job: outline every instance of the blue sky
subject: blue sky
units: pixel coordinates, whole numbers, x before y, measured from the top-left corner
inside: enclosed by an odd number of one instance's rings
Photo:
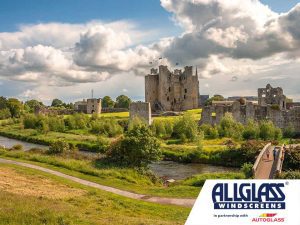
[[[233,0],[215,0],[200,7],[198,3],[189,9],[190,0],[0,0],[0,63],[0,95],[26,99],[37,98],[48,103],[52,98],[59,97],[66,101],[72,101],[88,97],[92,88],[99,97],[106,95],[114,97],[124,93],[137,100],[144,100],[144,82],[143,77],[149,70],[149,62],[163,55],[171,67],[176,57],[182,60],[181,66],[188,65],[197,65],[199,70],[203,75],[200,80],[200,93],[205,94],[242,95],[255,95],[257,87],[262,87],[269,82],[276,86],[283,86],[288,95],[300,100],[300,91],[296,84],[300,82],[298,76],[300,55],[292,50],[299,48],[296,34],[293,48],[283,42],[291,40],[288,36],[298,32],[298,21],[290,21],[290,29],[283,34],[288,16],[276,14],[275,18],[283,23],[270,33],[267,26],[259,28],[260,24],[266,24],[274,15],[258,6],[250,0],[235,0],[243,3],[235,6],[249,17],[252,22],[246,24],[243,17],[238,23],[230,11],[226,12],[226,7],[232,7],[228,2]],[[290,11],[300,0],[260,0],[263,4],[268,5],[273,12],[282,13]],[[195,29],[188,23],[207,26],[206,22],[213,22],[208,32],[195,36]],[[224,2],[224,15],[218,15],[216,11],[210,11],[216,1]],[[245,45],[234,55],[236,40]],[[220,24],[215,23],[220,16],[229,21]],[[162,43],[162,38],[172,37],[174,41]],[[260,49],[255,49],[258,45],[252,40],[262,40]],[[266,39],[273,37],[275,31],[279,41]],[[188,11],[181,11],[177,5],[185,6]],[[244,55],[243,47],[252,53]],[[252,33],[257,28],[265,33]],[[204,21],[212,15],[211,21]],[[225,48],[232,48],[228,53]],[[257,27],[252,26],[254,20]],[[187,23],[186,18],[192,19]],[[161,1],[166,3],[161,6]]]
[[[175,26],[171,20],[170,21],[171,14],[161,7],[159,0],[23,0],[1,0],[0,9],[0,31],[4,32],[16,30],[19,24],[56,22],[73,23],[80,23],[92,20],[100,20],[111,21],[125,19],[137,21],[146,27],[165,27],[171,32],[170,26],[176,32],[180,29]],[[286,12],[299,2],[299,0],[262,0],[263,3],[269,5],[271,9],[277,12]]]

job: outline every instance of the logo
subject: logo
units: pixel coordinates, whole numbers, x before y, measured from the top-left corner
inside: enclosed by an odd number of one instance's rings
[[[274,209],[285,209],[285,196],[284,191],[285,183],[265,183],[261,184],[251,183],[218,183],[213,187],[212,194],[212,198],[214,205],[214,209],[266,209],[270,210]]]
[[[270,222],[274,223],[275,222],[283,222],[286,220],[283,218],[279,218],[275,216],[278,214],[274,213],[263,213],[265,214],[261,214],[259,217],[255,218],[252,219],[252,222]]]

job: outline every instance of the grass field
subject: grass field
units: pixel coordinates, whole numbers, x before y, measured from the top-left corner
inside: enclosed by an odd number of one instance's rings
[[[183,224],[188,216],[190,209],[181,207],[154,204],[141,201],[133,200],[91,188],[57,177],[34,170],[14,166],[0,165],[0,174],[5,174],[5,179],[1,179],[0,184],[0,225],[21,225],[26,224],[35,225],[46,224],[48,225],[65,224],[73,225],[98,224]],[[55,196],[53,196],[53,190],[55,190]]]
[[[190,198],[197,197],[200,191],[198,187],[183,185],[179,182],[172,186],[168,187],[164,186],[161,182],[152,180],[149,176],[140,174],[134,169],[111,167],[107,168],[99,163],[95,164],[95,161],[70,159],[64,157],[43,155],[35,153],[29,153],[18,151],[12,151],[0,150],[0,156],[3,157],[24,161],[59,171],[69,175],[75,176],[101,184],[133,192],[152,196],[175,197]]]

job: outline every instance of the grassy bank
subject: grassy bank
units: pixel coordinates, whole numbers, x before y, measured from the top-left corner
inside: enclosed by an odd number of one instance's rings
[[[10,179],[3,180],[1,181],[13,186],[9,189],[0,191],[0,225],[8,224],[15,225],[28,224],[32,225],[47,224],[66,224],[73,225],[98,224],[183,224],[188,216],[190,209],[181,207],[154,204],[141,201],[133,200],[91,188],[44,173],[26,168],[14,166],[5,166],[0,164],[0,173],[11,174]],[[31,181],[34,186],[33,188],[35,192],[31,192],[31,187],[22,183],[18,180],[24,180]],[[56,193],[60,192],[59,197],[51,195],[51,189],[54,189]],[[66,193],[76,193],[73,197]]]
[[[133,169],[113,167],[109,167],[100,161],[88,160],[81,160],[68,158],[61,156],[53,156],[37,153],[33,153],[17,151],[0,150],[0,156],[2,157],[29,162],[35,164],[62,172],[66,174],[78,177],[101,184],[122,189],[123,190],[154,196],[172,197],[193,198],[199,194],[200,189],[198,185],[191,185],[183,181],[179,181],[169,186],[164,186],[162,182],[156,178],[149,172],[143,172]],[[214,178],[216,174],[206,174],[204,179]],[[232,178],[232,173],[224,173],[224,178]]]

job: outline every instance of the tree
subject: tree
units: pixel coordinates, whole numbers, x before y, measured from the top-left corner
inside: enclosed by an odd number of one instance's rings
[[[20,117],[22,109],[23,109],[23,104],[19,100],[14,98],[10,98],[9,100],[8,98],[7,104],[7,108],[9,109],[12,116],[13,117]]]
[[[58,99],[53,99],[51,106],[54,107],[58,107],[63,105],[64,104],[62,100]]]
[[[250,140],[250,139],[254,140],[258,138],[259,138],[259,127],[258,123],[253,120],[249,120],[245,126],[245,129],[242,135],[245,140]]]
[[[105,96],[102,100],[102,107],[105,108],[113,108],[115,103],[114,102],[111,98],[110,96]]]
[[[120,139],[111,145],[107,155],[110,160],[124,166],[141,167],[145,167],[153,161],[159,160],[161,156],[160,144],[158,140],[153,135],[150,129],[145,125],[140,125],[129,131],[125,135],[125,137]]]
[[[5,97],[1,96],[0,99],[0,109],[4,109],[7,108],[7,99]]]
[[[30,100],[29,100],[25,102],[24,106],[29,109],[27,110],[30,112],[35,112],[33,111],[37,108],[35,107],[39,107],[44,106],[43,103],[38,101],[34,99]]]
[[[221,95],[214,95],[214,96],[208,99],[205,103],[205,105],[212,105],[212,102],[215,101],[223,101],[226,99]]]
[[[115,108],[125,108],[129,109],[129,107],[132,101],[131,100],[128,96],[122,95],[121,95],[117,97],[116,100]]]
[[[188,140],[191,141],[196,141],[198,137],[199,133],[198,132],[198,125],[196,121],[195,121],[193,117],[190,113],[186,113],[183,117],[176,121],[174,127],[173,134],[176,138],[180,138],[182,142],[184,142]]]

